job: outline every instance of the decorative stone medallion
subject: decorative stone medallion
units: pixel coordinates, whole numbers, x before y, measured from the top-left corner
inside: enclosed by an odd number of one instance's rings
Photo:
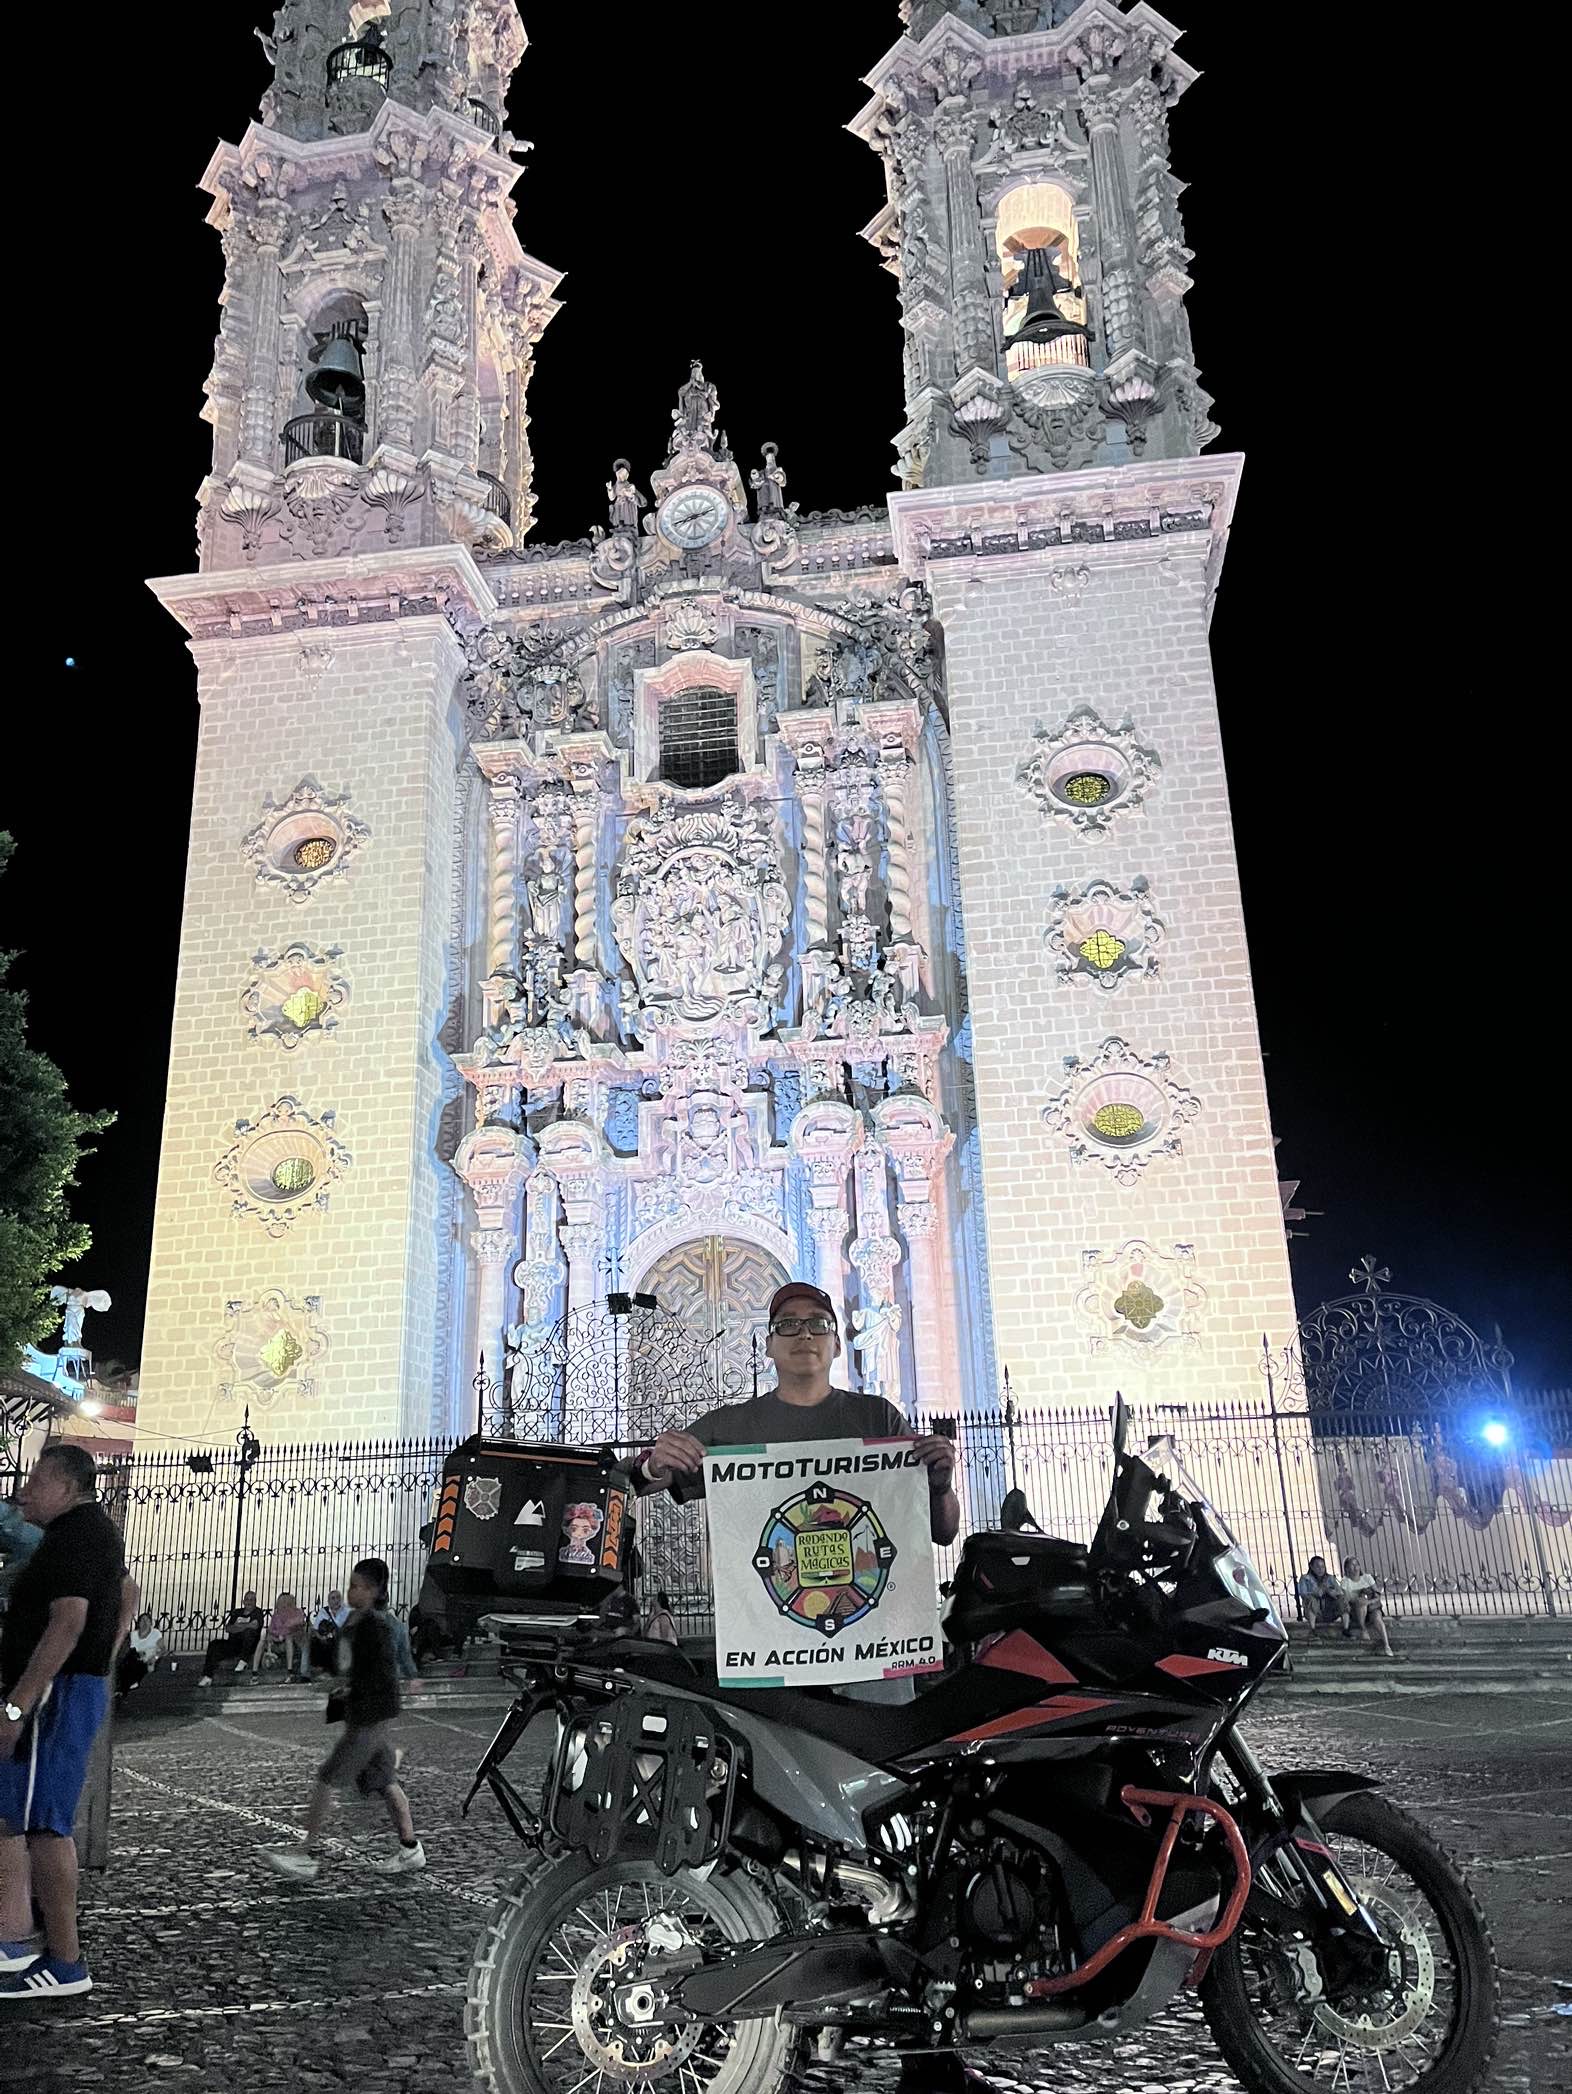
[[[1146,1351],[1175,1339],[1194,1339],[1206,1294],[1193,1278],[1193,1247],[1179,1244],[1161,1252],[1143,1239],[1134,1239],[1111,1251],[1083,1251],[1083,1284],[1076,1297],[1076,1312],[1094,1352],[1113,1346],[1126,1350]]]
[[[327,1207],[330,1188],[352,1159],[335,1136],[333,1111],[312,1117],[295,1097],[284,1096],[254,1123],[239,1119],[234,1126],[235,1139],[215,1167],[215,1179],[234,1193],[232,1213],[260,1220],[270,1236],[281,1236],[304,1212]]]
[[[714,1019],[736,999],[760,994],[765,970],[781,945],[791,911],[769,813],[734,794],[718,809],[680,814],[669,800],[630,826],[618,870],[611,917],[617,942],[635,972],[643,1006],[695,1023]]]
[[[314,1403],[317,1393],[313,1370],[328,1344],[320,1323],[321,1299],[313,1294],[298,1300],[275,1288],[250,1301],[237,1299],[226,1302],[224,1330],[211,1349],[220,1369],[219,1394],[222,1399],[266,1411],[288,1401]]]
[[[334,970],[333,963],[343,956],[339,947],[330,947],[320,952],[297,940],[276,954],[258,950],[253,959],[254,971],[242,996],[242,1008],[247,1016],[249,1037],[259,1040],[270,1039],[290,1051],[309,1033],[328,1033],[336,1028],[339,1013],[349,1000],[348,982]]]
[[[1067,1080],[1063,1089],[1042,1109],[1043,1124],[1064,1137],[1073,1161],[1102,1163],[1120,1183],[1132,1184],[1156,1157],[1181,1153],[1178,1127],[1196,1117],[1199,1102],[1169,1076],[1167,1054],[1141,1056],[1120,1038],[1109,1037],[1093,1058],[1065,1057]]]
[[[1093,880],[1075,888],[1056,887],[1044,939],[1053,958],[1055,977],[1062,983],[1085,981],[1109,990],[1124,982],[1156,976],[1159,965],[1158,948],[1165,937],[1165,927],[1152,906],[1147,879],[1138,875],[1126,891],[1105,880]]]
[[[1104,834],[1115,816],[1140,806],[1161,765],[1156,753],[1140,744],[1129,719],[1116,728],[1107,728],[1093,707],[1081,707],[1056,729],[1036,728],[1031,752],[1017,767],[1015,778],[1045,813],[1062,820],[1085,835]]]
[[[281,887],[292,902],[305,902],[321,884],[342,874],[369,834],[364,824],[348,813],[349,794],[330,795],[309,775],[282,801],[265,800],[262,822],[245,837],[242,850],[259,884]]]

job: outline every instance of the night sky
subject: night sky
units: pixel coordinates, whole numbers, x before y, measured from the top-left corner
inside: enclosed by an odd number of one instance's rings
[[[1572,1294],[1556,1142],[1565,1086],[1535,1017],[1552,997],[1564,931],[1521,841],[1564,792],[1537,740],[1534,683],[1517,661],[1507,536],[1479,530],[1493,453],[1535,438],[1535,387],[1506,398],[1498,297],[1444,251],[1420,172],[1452,165],[1448,93],[1426,97],[1407,26],[1210,1],[1170,0],[1200,80],[1177,111],[1173,140],[1197,285],[1188,305],[1223,448],[1248,457],[1212,638],[1280,1167],[1320,1215],[1292,1248],[1300,1309],[1341,1291],[1359,1254],[1376,1252],[1401,1286],[1503,1330],[1524,1387],[1572,1384]],[[64,1068],[77,1104],[119,1110],[74,1199],[96,1240],[80,1276],[115,1297],[87,1334],[101,1358],[139,1354],[196,728],[193,665],[141,578],[192,567],[194,499],[209,449],[198,411],[217,321],[221,254],[195,186],[217,138],[239,139],[267,78],[248,6],[183,3],[140,14],[95,61],[63,76],[75,149],[52,157],[32,206],[63,235],[39,261],[29,311],[35,388],[12,396],[47,470],[7,494],[31,546],[21,579],[41,656],[12,693],[0,809],[19,851],[0,887],[0,943],[23,950],[12,977],[31,992],[30,1038]],[[525,0],[531,46],[514,86],[510,124],[536,143],[516,192],[524,247],[567,274],[531,388],[539,542],[577,536],[604,517],[603,481],[620,453],[647,487],[690,356],[702,356],[740,461],[771,438],[805,511],[883,498],[902,415],[896,286],[857,234],[883,197],[879,162],[841,127],[867,98],[859,80],[897,35],[895,0],[748,7],[698,0],[674,7]],[[40,730],[35,762],[15,761],[30,722]],[[1458,238],[1463,198],[1441,214]]]

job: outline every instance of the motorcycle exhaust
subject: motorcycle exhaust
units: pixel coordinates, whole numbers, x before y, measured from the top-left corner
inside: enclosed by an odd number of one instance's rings
[[[791,1876],[808,1895],[834,1897],[845,1894],[866,1906],[871,1925],[891,1925],[910,1916],[915,1907],[905,1886],[870,1866],[837,1859],[827,1881],[817,1879],[816,1872],[805,1871],[799,1849],[787,1852],[778,1865],[782,1873]]]
[[[1035,2035],[1072,2032],[1090,2025],[1094,2018],[1087,2009],[1064,2003],[1037,2003],[1014,2008],[983,2008],[964,2013],[959,2017],[961,2037],[965,2040],[1027,2039]]]

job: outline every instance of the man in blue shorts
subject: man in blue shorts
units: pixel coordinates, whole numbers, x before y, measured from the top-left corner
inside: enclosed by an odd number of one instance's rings
[[[77,1859],[72,1830],[94,1740],[107,1709],[110,1671],[138,1601],[137,1587],[126,1574],[118,1532],[96,1499],[96,1464],[85,1445],[56,1441],[41,1452],[19,1496],[23,1516],[43,1530],[43,1539],[15,1583],[0,1634],[0,1998],[52,1998],[87,1993],[93,1984],[81,1955],[77,1926]],[[42,1942],[32,1933],[35,1898],[45,1923]]]

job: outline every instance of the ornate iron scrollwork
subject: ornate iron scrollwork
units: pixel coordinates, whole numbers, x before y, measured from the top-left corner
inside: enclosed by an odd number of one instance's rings
[[[1499,1338],[1488,1344],[1455,1313],[1429,1300],[1386,1291],[1390,1270],[1367,1254],[1348,1275],[1358,1292],[1323,1303],[1302,1320],[1282,1360],[1287,1394],[1302,1401],[1311,1414],[1381,1413],[1390,1416],[1429,1417],[1468,1402],[1510,1397],[1512,1355]]]

